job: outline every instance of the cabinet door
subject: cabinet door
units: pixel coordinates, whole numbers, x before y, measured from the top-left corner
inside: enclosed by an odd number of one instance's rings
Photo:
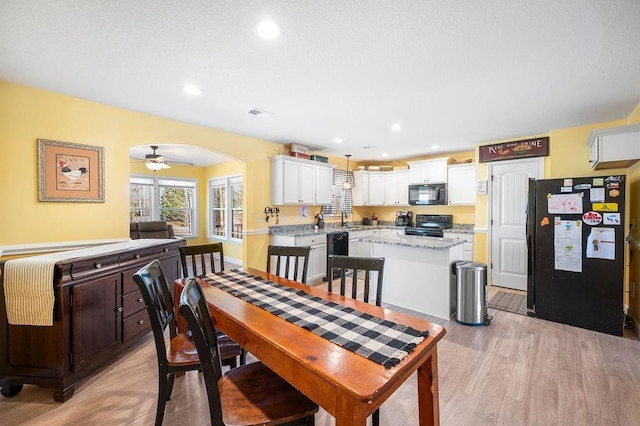
[[[449,166],[448,175],[447,193],[449,205],[473,205],[475,202],[475,165],[457,165],[455,166]]]
[[[427,165],[424,163],[417,164],[411,164],[410,166],[409,173],[410,183],[414,183],[417,184],[422,183],[426,183],[427,179]]]
[[[385,196],[384,205],[398,205],[398,177],[396,173],[392,172],[387,172],[384,177],[385,177],[384,198]]]
[[[369,205],[384,205],[385,201],[385,175],[382,173],[369,173]]]
[[[311,204],[315,204],[315,172],[316,170],[314,166],[309,164],[299,164],[299,175],[298,186],[299,190],[300,203]]]
[[[286,204],[299,204],[301,201],[299,189],[300,179],[300,165],[301,164],[289,161],[283,161],[283,202]]]
[[[72,292],[72,303],[71,312],[72,318],[73,362],[73,370],[77,371],[85,365],[90,365],[91,358],[110,348],[117,346],[120,341],[120,325],[122,313],[120,307],[120,272],[82,284],[74,286]]]
[[[407,171],[397,172],[397,197],[398,205],[409,205],[408,191],[409,181],[409,172]]]
[[[354,206],[365,206],[369,204],[369,173],[365,171],[356,171],[354,173],[355,187],[352,189],[353,203]]]
[[[309,261],[309,266],[308,277],[307,282],[310,284],[322,280],[326,275],[326,244],[317,244],[311,246],[310,256]]]
[[[427,182],[447,182],[447,164],[448,162],[446,158],[441,159],[429,160],[427,164],[427,171],[426,176]]]
[[[315,182],[316,186],[315,199],[315,204],[320,205],[328,205],[332,204],[333,198],[333,169],[328,167],[320,166],[316,166],[315,171]]]

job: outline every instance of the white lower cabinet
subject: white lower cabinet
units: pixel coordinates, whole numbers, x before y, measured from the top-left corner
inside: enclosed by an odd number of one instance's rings
[[[473,234],[457,232],[453,231],[444,231],[444,238],[459,239],[465,240],[465,243],[463,245],[463,260],[468,261],[474,261],[474,236]]]
[[[275,245],[290,246],[310,246],[311,250],[310,253],[307,277],[307,284],[314,284],[322,281],[326,274],[326,233],[319,234],[311,236],[294,237],[277,235],[271,235],[271,244]]]
[[[370,249],[369,244],[361,241],[359,241],[363,238],[372,236],[373,232],[372,230],[359,230],[355,231],[349,231],[349,256],[364,257],[370,257]]]

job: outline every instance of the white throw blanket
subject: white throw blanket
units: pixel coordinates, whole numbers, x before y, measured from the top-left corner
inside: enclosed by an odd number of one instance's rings
[[[105,255],[110,253],[132,248],[156,245],[168,241],[161,239],[141,239],[121,243],[102,245],[94,247],[30,257],[9,260],[5,263],[3,280],[7,317],[9,324],[16,325],[53,326],[54,291],[53,278],[55,264],[60,261],[97,255]]]

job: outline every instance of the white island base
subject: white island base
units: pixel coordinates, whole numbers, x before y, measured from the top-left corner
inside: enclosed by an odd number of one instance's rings
[[[455,313],[455,282],[451,283],[450,275],[451,263],[463,259],[463,245],[459,244],[446,248],[422,248],[378,242],[370,239],[372,257],[385,257],[382,302],[449,320]]]

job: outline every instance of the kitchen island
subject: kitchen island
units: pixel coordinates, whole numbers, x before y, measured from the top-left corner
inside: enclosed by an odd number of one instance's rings
[[[409,309],[444,319],[450,319],[455,312],[455,283],[451,283],[450,276],[451,263],[463,259],[463,240],[444,238],[405,235],[406,236],[375,237],[363,238],[360,242],[370,245],[371,257],[385,257],[384,283],[382,301],[389,304]]]

